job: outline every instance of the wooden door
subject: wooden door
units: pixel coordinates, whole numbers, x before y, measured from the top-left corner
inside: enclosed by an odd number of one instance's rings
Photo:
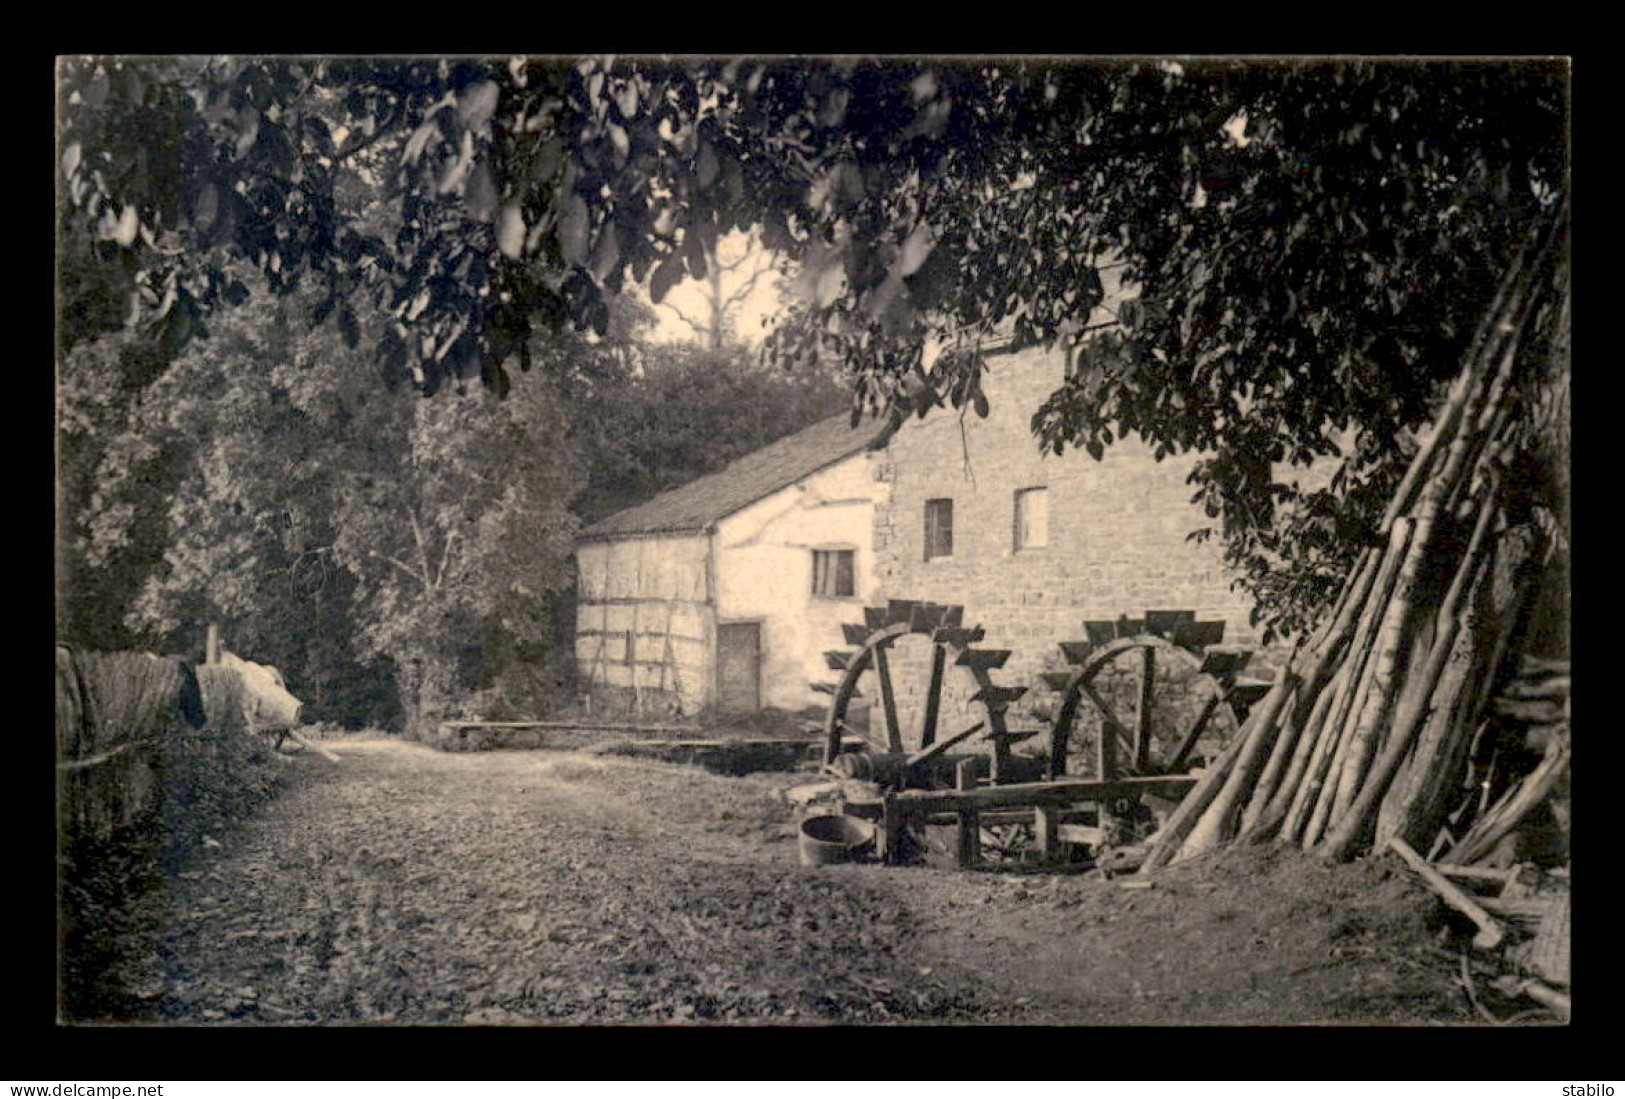
[[[717,704],[720,711],[735,713],[760,710],[760,624],[755,622],[729,624],[720,624],[717,629]]]

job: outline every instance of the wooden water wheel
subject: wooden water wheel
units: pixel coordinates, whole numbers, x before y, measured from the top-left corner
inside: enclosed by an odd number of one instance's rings
[[[996,783],[1037,775],[1042,766],[1014,758],[1009,746],[1037,734],[1039,730],[1011,732],[1005,719],[1010,704],[1025,695],[1027,688],[994,684],[991,673],[1008,661],[1010,651],[974,647],[985,637],[983,629],[963,627],[963,607],[910,600],[891,600],[883,607],[866,607],[862,624],[842,624],[848,648],[825,652],[826,664],[842,674],[835,683],[812,685],[833,696],[823,728],[825,766],[837,772],[897,786],[950,783],[963,758],[948,751],[975,738],[991,745],[991,755],[978,772]],[[900,723],[891,654],[896,643],[909,636],[924,638],[933,646],[918,727],[906,731]],[[977,705],[981,718],[967,728],[943,736],[941,706],[946,679],[951,669],[971,678],[975,689],[969,700]],[[881,728],[858,727],[848,721],[852,701],[862,696],[859,689],[867,672],[880,699]],[[854,746],[853,733],[863,742]]]
[[[1270,682],[1239,677],[1252,653],[1243,649],[1210,649],[1223,640],[1223,621],[1197,622],[1192,611],[1148,611],[1143,618],[1084,622],[1088,640],[1060,643],[1070,670],[1041,673],[1045,684],[1061,696],[1051,724],[1046,776],[1053,779],[1067,775],[1073,737],[1086,706],[1099,713],[1100,733],[1095,742],[1094,767],[1096,777],[1111,778],[1180,773],[1187,765],[1200,739],[1214,727],[1215,717],[1235,728],[1245,718],[1248,708],[1268,691]],[[1152,731],[1157,692],[1175,669],[1196,673],[1206,697],[1198,714],[1175,742],[1158,745]],[[1137,680],[1131,717],[1126,720],[1101,688],[1105,677],[1114,674],[1133,674]]]
[[[1128,823],[1149,821],[1153,812],[1139,800],[1155,784],[1186,767],[1203,736],[1228,720],[1233,729],[1270,684],[1237,678],[1251,652],[1211,648],[1223,640],[1223,622],[1197,622],[1193,611],[1148,612],[1142,619],[1084,623],[1089,640],[1061,643],[1070,669],[1042,674],[1060,699],[1047,728],[1011,729],[1008,708],[1028,692],[1025,686],[999,686],[992,677],[1010,658],[1010,650],[979,648],[985,631],[963,626],[963,607],[894,599],[882,607],[864,608],[864,622],[842,625],[847,648],[825,652],[826,664],[840,674],[836,681],[812,686],[833,696],[822,729],[825,769],[843,778],[865,780],[880,790],[866,811],[878,814],[889,799],[934,790],[974,791],[1007,786],[1014,800],[988,812],[934,811],[912,816],[887,845],[887,861],[909,861],[926,849],[942,850],[941,829],[953,831],[952,853],[960,866],[1096,861],[1137,841]],[[1046,782],[1065,784],[1072,741],[1088,706],[1099,712],[1101,733],[1095,744],[1094,779],[1130,781],[1108,801],[1081,792],[1077,803],[1054,804],[1052,793],[1037,789]],[[1200,712],[1174,742],[1153,737],[1154,696],[1167,687],[1174,669],[1207,693]],[[918,720],[905,730],[899,715],[894,648],[910,636],[930,642],[929,667]],[[977,721],[945,736],[941,726],[945,680],[951,671],[971,677]],[[1105,680],[1117,674],[1137,676],[1131,721],[1120,716]],[[870,723],[848,722],[855,699],[877,696]],[[1018,754],[1011,746],[1047,732],[1049,744],[1041,755]],[[949,751],[973,741],[985,754]]]

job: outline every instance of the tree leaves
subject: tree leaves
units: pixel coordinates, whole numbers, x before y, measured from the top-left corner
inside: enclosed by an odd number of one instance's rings
[[[360,330],[358,321],[354,311],[348,303],[341,305],[338,311],[338,324],[342,339],[347,347],[353,350],[358,347],[360,340]]]
[[[819,273],[814,284],[814,301],[821,308],[829,308],[845,291],[847,283],[844,267],[838,263],[830,263]]]
[[[686,272],[683,256],[679,253],[673,253],[655,267],[650,278],[650,295],[653,302],[658,305],[662,302],[671,289],[686,278]]]
[[[502,254],[512,260],[518,260],[523,252],[526,236],[526,227],[520,207],[517,202],[511,201],[502,206],[498,212],[496,228],[496,241]]]
[[[709,141],[702,140],[699,145],[695,160],[695,175],[699,188],[703,190],[710,188],[719,173],[720,167],[715,149]]]
[[[500,197],[487,165],[482,162],[474,164],[470,170],[464,193],[464,200],[470,214],[475,220],[483,222],[491,220],[499,202]]]
[[[925,262],[936,245],[936,234],[929,224],[921,223],[912,230],[901,247],[897,262],[893,269],[897,275],[905,277],[915,274]]]
[[[498,84],[491,80],[483,80],[463,89],[457,96],[457,109],[461,122],[467,129],[478,131],[486,127],[495,111],[499,100]]]
[[[801,268],[798,310],[769,345],[779,361],[843,361],[862,401],[908,403],[902,384],[928,336],[1007,333],[1042,346],[1079,339],[1103,322],[1120,332],[1132,377],[1055,402],[1044,445],[1087,445],[1105,421],[1176,449],[1231,447],[1238,391],[1269,404],[1269,444],[1313,453],[1326,423],[1350,423],[1380,440],[1419,420],[1439,379],[1451,371],[1520,229],[1566,187],[1566,68],[1562,62],[1196,61],[949,58],[929,61],[796,58],[726,63],[706,59],[618,58],[503,61],[74,60],[63,65],[62,163],[68,201],[132,269],[164,267],[172,254],[144,246],[191,214],[184,277],[200,310],[212,307],[224,258],[247,259],[283,294],[315,272],[407,300],[434,288],[409,325],[436,334],[477,313],[499,270],[504,294],[557,308],[539,323],[606,327],[606,296],[631,276],[661,301],[683,276],[708,277],[707,252],[720,234],[751,224]],[[351,233],[386,245],[365,254],[335,243]],[[1109,264],[1133,301],[1122,299],[1099,265]],[[560,290],[559,260],[581,275]],[[492,245],[508,263],[474,265]]]
[[[567,263],[581,265],[587,261],[590,240],[590,214],[585,201],[579,194],[573,194],[564,200],[559,223],[558,236],[561,254]]]

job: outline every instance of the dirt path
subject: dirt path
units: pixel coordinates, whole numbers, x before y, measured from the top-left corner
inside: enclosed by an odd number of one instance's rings
[[[1371,897],[1350,878],[1346,895],[1306,892],[1302,881],[1272,870],[1278,896],[1249,882],[1249,902],[1199,869],[1133,896],[1104,881],[855,867],[808,869],[797,866],[793,811],[781,796],[792,776],[719,777],[691,768],[567,752],[529,751],[447,754],[392,740],[335,742],[341,765],[299,757],[287,790],[255,819],[200,852],[196,866],[147,901],[146,930],[129,943],[130,1018],[149,1021],[288,1023],[951,1022],[1457,1021],[1461,1016],[1443,966],[1421,953],[1425,928],[1392,925],[1395,896]]]

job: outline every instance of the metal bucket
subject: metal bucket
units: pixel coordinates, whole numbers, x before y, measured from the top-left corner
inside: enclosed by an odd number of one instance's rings
[[[816,816],[803,820],[800,827],[799,844],[800,864],[806,866],[816,866],[850,861],[874,844],[876,829],[872,823],[850,816]]]

